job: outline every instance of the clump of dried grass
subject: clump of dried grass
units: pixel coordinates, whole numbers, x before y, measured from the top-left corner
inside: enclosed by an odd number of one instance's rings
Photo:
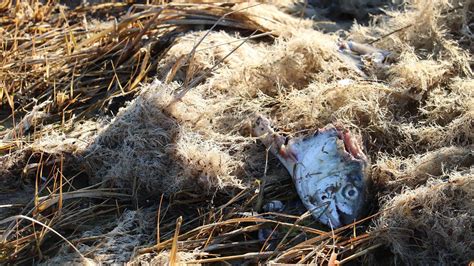
[[[241,9],[245,9],[245,12],[256,22],[274,33],[278,36],[287,37],[298,35],[298,29],[311,29],[313,26],[313,21],[306,19],[302,19],[302,15],[298,16],[296,13],[296,16],[288,14],[282,10],[281,6],[288,6],[290,3],[281,3],[284,1],[277,1],[280,3],[268,4],[261,4],[260,2],[256,8],[248,8],[253,4],[244,3],[238,4],[233,8],[237,10]],[[276,7],[280,5],[280,8]]]
[[[449,89],[438,87],[431,91],[426,100],[424,105],[421,109],[422,114],[426,116],[426,121],[430,123],[435,123],[444,126],[457,119],[461,118],[463,115],[472,117],[474,109],[474,90],[472,89],[474,86],[474,79],[455,79],[450,85]],[[468,122],[469,117],[466,121]]]
[[[280,99],[281,103],[281,107],[277,112],[278,118],[286,127],[295,129],[321,127],[329,123],[338,121],[344,123],[351,124],[355,124],[366,129],[372,127],[371,131],[377,130],[373,127],[381,124],[388,119],[392,119],[393,115],[390,111],[390,106],[398,102],[396,94],[396,91],[382,84],[366,82],[359,83],[349,79],[350,84],[346,85],[339,82],[323,83],[315,82],[311,83],[308,87],[302,90],[292,91]]]
[[[352,28],[350,37],[357,41],[376,41],[377,47],[391,51],[399,55],[406,51],[413,49],[417,51],[420,57],[427,59],[433,58],[437,60],[444,60],[451,63],[457,73],[464,75],[472,75],[469,63],[467,51],[460,47],[456,43],[460,34],[464,35],[469,22],[467,18],[471,12],[466,9],[473,4],[468,1],[447,0],[439,1],[422,1],[414,0],[412,1],[407,1],[407,7],[401,11],[391,11],[387,12],[388,16],[381,16],[368,26],[364,26],[356,25]],[[464,47],[468,49],[470,44]]]
[[[166,265],[170,264],[170,251],[164,251],[157,254],[152,254],[148,253],[140,255],[135,257],[127,263],[127,265],[134,266],[140,266],[144,265],[148,266],[155,265]],[[195,260],[199,255],[191,252],[176,252],[176,261],[173,263],[177,263],[179,265],[183,264],[202,265],[197,263],[187,263],[190,261]]]
[[[167,157],[166,148],[172,138],[177,126],[175,121],[163,112],[170,92],[163,89],[152,92],[146,90],[126,106],[120,110],[107,127],[103,128],[85,153],[84,156],[93,179],[92,183],[107,181],[108,185],[131,189],[131,193],[141,187],[146,191],[153,191],[157,188],[163,188],[166,192],[173,191],[177,182],[171,178],[167,180],[167,166],[171,159]]]
[[[239,166],[237,161],[227,152],[223,150],[223,146],[214,141],[204,139],[201,135],[182,129],[174,145],[175,155],[179,161],[183,176],[194,177],[189,182],[200,185],[207,189],[214,188],[221,189],[227,186],[239,187],[241,181],[234,175],[235,171]]]
[[[473,169],[462,172],[451,172],[446,175],[447,181],[434,180],[429,181],[426,186],[410,189],[406,189],[400,194],[386,200],[382,206],[383,213],[375,222],[376,226],[374,230],[379,232],[375,241],[382,243],[390,248],[396,257],[391,259],[393,263],[440,264],[467,264],[473,256],[472,245],[474,238],[472,231],[474,216],[472,199],[474,195]]]
[[[149,241],[150,237],[147,233],[154,225],[152,222],[154,214],[149,210],[135,210],[137,211],[126,210],[114,221],[107,223],[102,223],[94,227],[90,230],[83,232],[76,243],[82,254],[86,254],[89,259],[88,263],[92,265],[100,264],[123,263],[129,262],[137,246]],[[58,254],[48,261],[43,265],[52,265],[64,263],[65,261],[79,263],[84,263],[78,255],[67,251],[68,247],[64,247],[60,249]]]
[[[168,82],[172,80],[189,82],[193,78],[212,68],[219,62],[223,60],[223,63],[231,68],[235,68],[244,65],[249,62],[259,61],[263,58],[265,45],[256,43],[249,44],[251,41],[242,44],[238,49],[233,52],[232,51],[235,47],[243,42],[244,38],[234,34],[230,34],[224,31],[209,32],[207,31],[196,31],[177,38],[176,44],[172,46],[165,56],[160,62],[159,77]],[[191,56],[190,53],[200,40],[203,40]],[[223,69],[217,69],[215,73],[219,73]],[[233,56],[226,57],[231,51]]]
[[[98,263],[121,263],[128,262],[132,256],[137,246],[138,246],[149,241],[150,237],[147,233],[154,227],[153,220],[154,213],[146,210],[140,210],[134,211],[126,210],[121,215],[114,223],[113,227],[105,231],[109,227],[108,225],[97,227],[82,234],[82,243],[81,247],[84,251],[89,253],[89,257],[91,257]],[[86,244],[88,239],[91,239],[90,244]],[[98,245],[97,241],[100,243],[100,247],[96,248]]]
[[[445,171],[453,171],[459,168],[468,168],[474,164],[474,148],[472,145],[465,147],[446,147],[420,155],[415,155],[408,158],[398,158],[393,156],[381,155],[374,169],[374,182],[378,188],[386,194],[397,192],[404,188],[415,188],[425,184],[427,180],[433,177],[442,177]]]
[[[339,57],[338,53],[335,49],[335,38],[318,32],[313,30],[306,30],[302,29],[294,32],[294,37],[278,39],[275,44],[269,47],[258,47],[257,49],[261,50],[265,49],[262,56],[263,60],[255,61],[254,58],[248,58],[240,67],[221,71],[222,74],[218,74],[209,81],[218,89],[226,93],[235,94],[250,98],[256,98],[259,91],[272,97],[290,90],[293,88],[298,89],[304,89],[311,81],[324,82],[331,82],[336,76],[351,77],[357,76],[353,70],[348,68]],[[277,76],[273,75],[278,72]]]
[[[198,184],[208,189],[215,188],[221,189],[226,186],[232,186],[239,187],[240,182],[233,174],[242,162],[229,154],[229,145],[225,145],[209,137],[205,138],[198,130],[207,130],[206,118],[211,118],[210,112],[213,108],[206,108],[206,101],[194,93],[187,94],[182,101],[175,102],[172,94],[176,88],[176,84],[166,85],[158,81],[149,85],[131,102],[119,111],[110,124],[100,131],[94,141],[83,155],[93,179],[92,183],[106,182],[108,186],[131,189],[133,193],[145,191],[148,196],[176,193],[187,186],[194,186]]]
[[[421,100],[425,97],[427,91],[430,91],[440,85],[443,86],[451,76],[452,68],[451,62],[444,61],[424,60],[419,60],[413,52],[405,52],[400,55],[398,63],[392,66],[388,71],[389,79],[391,86],[405,88],[412,97],[417,100]]]

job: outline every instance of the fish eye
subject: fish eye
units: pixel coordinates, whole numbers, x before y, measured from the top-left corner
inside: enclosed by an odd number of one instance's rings
[[[352,199],[358,196],[358,192],[356,188],[352,185],[348,185],[344,187],[343,192],[343,196],[347,198]]]

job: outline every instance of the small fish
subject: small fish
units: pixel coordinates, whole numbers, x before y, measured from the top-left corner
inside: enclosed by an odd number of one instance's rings
[[[298,194],[306,209],[310,211],[314,218],[327,225],[337,228],[357,220],[363,214],[365,207],[368,182],[367,177],[368,159],[361,149],[359,137],[351,136],[348,130],[331,124],[322,129],[318,130],[315,134],[301,138],[295,138],[291,139],[278,134],[270,127],[270,121],[263,116],[259,116],[253,126],[253,133],[256,137],[260,137],[262,141],[287,169],[292,177]]]
[[[388,66],[387,63],[391,54],[389,51],[387,51],[373,47],[372,46],[351,41],[342,41],[342,40],[337,43],[341,58],[346,64],[354,69],[361,76],[365,77],[366,75],[362,70],[370,65],[372,65],[378,68],[383,68]]]

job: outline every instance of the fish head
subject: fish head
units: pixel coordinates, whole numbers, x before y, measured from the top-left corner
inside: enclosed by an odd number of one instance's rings
[[[280,159],[292,176],[298,193],[303,203],[316,219],[325,224],[336,228],[350,223],[358,219],[364,212],[367,193],[367,172],[368,160],[361,148],[360,137],[351,135],[347,129],[330,125],[317,131],[314,135],[302,138],[293,139],[280,149]]]
[[[369,162],[361,147],[361,138],[356,135],[351,135],[349,131],[340,126],[329,125],[313,134],[300,138],[292,138],[283,136],[277,133],[272,129],[270,120],[262,116],[258,116],[253,127],[253,135],[259,138],[286,168],[292,177],[298,194],[304,205],[316,219],[325,224],[336,228],[348,224],[361,217],[365,209],[368,183],[367,170]]]

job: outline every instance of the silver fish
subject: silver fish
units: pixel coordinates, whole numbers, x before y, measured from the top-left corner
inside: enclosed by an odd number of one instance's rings
[[[362,70],[370,65],[374,66],[381,69],[388,66],[387,64],[391,55],[390,51],[387,51],[370,46],[370,45],[358,43],[353,41],[344,41],[340,40],[338,43],[338,50],[341,56],[340,58],[349,66],[362,76],[365,77],[366,75]]]
[[[360,217],[363,213],[366,200],[368,182],[367,177],[368,159],[362,150],[357,137],[351,135],[347,130],[331,124],[309,136],[291,139],[278,134],[271,128],[269,120],[259,115],[253,127],[253,134],[260,139],[281,162],[286,168],[292,177],[298,194],[305,207],[310,211],[313,217],[322,223],[335,228],[351,223]]]

